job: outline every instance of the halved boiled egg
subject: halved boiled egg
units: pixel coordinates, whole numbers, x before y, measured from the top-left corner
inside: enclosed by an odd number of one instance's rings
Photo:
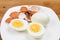
[[[28,32],[30,36],[37,38],[41,37],[44,33],[45,32],[45,28],[43,27],[44,26],[39,23],[30,23],[28,28]]]
[[[10,27],[18,31],[22,31],[27,29],[28,25],[28,22],[24,20],[20,19],[13,19],[10,24]]]

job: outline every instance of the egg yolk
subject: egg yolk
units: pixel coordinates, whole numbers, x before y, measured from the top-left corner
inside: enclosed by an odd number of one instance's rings
[[[33,24],[30,26],[30,30],[33,32],[39,32],[41,29],[39,24]]]
[[[15,22],[14,20],[12,24],[13,26],[13,27],[17,28],[21,28],[23,25],[23,23],[19,20],[15,20]]]

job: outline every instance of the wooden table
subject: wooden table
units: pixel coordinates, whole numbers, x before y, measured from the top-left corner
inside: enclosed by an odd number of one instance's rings
[[[8,9],[11,7],[16,6],[28,4],[26,5],[40,5],[52,8],[56,13],[58,16],[60,20],[60,0],[0,0],[0,23],[4,14],[7,10]],[[1,36],[0,39],[1,40]]]

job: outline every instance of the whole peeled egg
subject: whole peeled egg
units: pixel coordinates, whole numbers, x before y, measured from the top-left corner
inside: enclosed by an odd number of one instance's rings
[[[45,26],[49,23],[49,17],[46,13],[40,12],[35,13],[31,18],[31,21],[34,22],[40,23]]]

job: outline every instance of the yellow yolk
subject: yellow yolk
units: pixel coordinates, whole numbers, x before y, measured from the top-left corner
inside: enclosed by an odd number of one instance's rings
[[[24,25],[23,24],[20,20],[17,20],[13,21],[12,25],[16,28],[20,28]]]
[[[30,26],[30,30],[33,32],[39,32],[41,29],[39,24],[33,24]]]

